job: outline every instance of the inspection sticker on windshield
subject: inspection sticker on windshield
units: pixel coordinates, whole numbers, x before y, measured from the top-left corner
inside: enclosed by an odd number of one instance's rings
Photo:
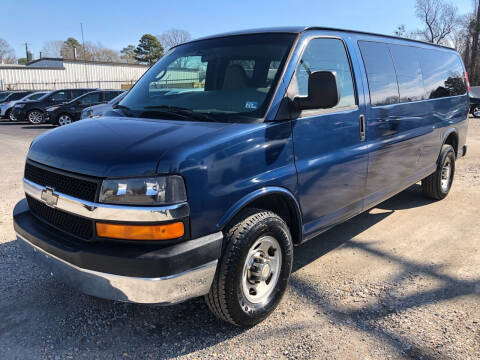
[[[253,101],[247,101],[245,104],[245,108],[247,109],[251,109],[253,110],[257,109],[258,105],[258,103]]]

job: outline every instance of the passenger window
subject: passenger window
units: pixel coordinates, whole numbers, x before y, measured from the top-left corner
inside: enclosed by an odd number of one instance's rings
[[[295,78],[298,89],[298,95],[303,96],[308,96],[308,78],[310,73],[317,71],[335,71],[337,75],[337,83],[339,87],[340,99],[335,108],[346,107],[351,106],[356,104],[354,88],[350,66],[345,47],[343,43],[340,39],[323,38],[318,38],[310,41],[295,72]]]
[[[367,41],[359,41],[359,45],[366,70],[370,94],[370,101],[372,106],[378,106],[399,103],[399,94],[395,70],[387,44]]]
[[[172,89],[172,92],[175,91],[181,92],[181,89],[187,89],[204,90],[207,64],[207,62],[202,60],[202,56],[181,56],[167,66],[166,71],[161,71],[157,76],[154,82],[150,82],[150,92],[154,89]]]
[[[410,46],[390,45],[390,50],[394,63],[397,77],[400,99],[400,103],[415,101],[424,99],[424,93],[425,93],[420,62],[417,55],[417,48]]]
[[[418,49],[419,56],[423,75],[426,98],[432,99],[465,94],[467,90],[463,67],[458,56],[454,53],[441,50]]]

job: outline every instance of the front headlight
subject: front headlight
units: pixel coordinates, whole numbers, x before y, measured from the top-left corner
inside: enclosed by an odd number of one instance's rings
[[[184,202],[186,201],[186,191],[184,182],[181,176],[175,175],[170,176],[164,176],[144,178],[108,179],[103,181],[100,194],[99,201],[103,203],[131,205],[166,205]]]

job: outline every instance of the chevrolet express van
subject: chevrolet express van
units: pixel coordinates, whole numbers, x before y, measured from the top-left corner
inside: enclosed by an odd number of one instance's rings
[[[251,326],[265,319],[275,308],[285,292],[292,268],[293,248],[420,181],[425,195],[439,201],[449,194],[454,176],[456,159],[465,155],[469,106],[468,83],[461,57],[452,49],[395,37],[318,27],[253,30],[210,37],[176,46],[146,72],[116,108],[118,116],[84,120],[45,133],[33,140],[27,156],[24,175],[25,198],[14,209],[14,225],[20,245],[56,277],[83,292],[103,298],[141,303],[172,304],[203,295],[212,313],[237,326]]]

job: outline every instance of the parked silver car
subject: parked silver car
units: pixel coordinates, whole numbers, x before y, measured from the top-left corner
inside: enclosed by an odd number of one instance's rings
[[[20,102],[35,100],[36,100],[48,92],[46,91],[38,91],[40,92],[27,93],[27,95],[17,99],[8,101],[1,103],[0,104],[0,117],[8,118],[11,121],[15,121],[17,120],[13,115],[11,111],[13,109],[14,105]]]

